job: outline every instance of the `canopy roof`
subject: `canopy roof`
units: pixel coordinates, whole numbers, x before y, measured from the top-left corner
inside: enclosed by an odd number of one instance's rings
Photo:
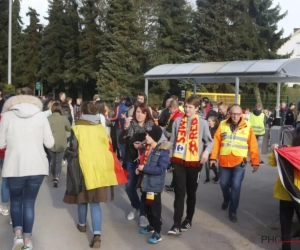
[[[193,63],[181,64],[167,64],[158,66],[150,70],[144,75],[146,79],[186,79],[190,78],[195,79],[196,82],[201,83],[234,83],[236,78],[238,77],[240,82],[249,82],[253,83],[258,82],[258,83],[265,82],[300,82],[300,59],[297,58],[293,59],[279,59],[271,60],[243,61],[221,62]]]

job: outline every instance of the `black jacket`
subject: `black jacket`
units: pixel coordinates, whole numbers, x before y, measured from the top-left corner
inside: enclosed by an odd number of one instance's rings
[[[161,113],[161,114],[158,121],[159,125],[159,126],[164,127],[166,126],[171,114],[170,113],[169,108],[165,108]]]
[[[146,134],[144,133],[134,133],[131,139],[128,135],[128,130],[123,129],[118,139],[120,144],[125,144],[125,156],[124,161],[128,161],[131,162],[135,161],[138,157],[138,151],[134,146],[134,142],[140,141],[138,142],[143,142],[145,139]]]
[[[295,119],[294,115],[293,110],[289,109],[290,110],[287,110],[285,118],[285,122],[284,125],[293,125],[295,121]]]
[[[215,126],[213,127],[209,127],[210,133],[211,133],[211,137],[214,138],[215,133],[218,127],[219,126]]]

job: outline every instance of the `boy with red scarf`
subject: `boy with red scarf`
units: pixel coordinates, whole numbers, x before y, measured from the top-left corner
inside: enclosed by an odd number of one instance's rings
[[[174,218],[174,224],[168,232],[171,235],[177,235],[181,234],[181,231],[186,231],[191,227],[193,216],[195,211],[196,197],[196,193],[199,181],[202,165],[207,161],[213,145],[213,140],[211,136],[207,122],[197,114],[201,101],[198,96],[191,96],[186,100],[185,109],[185,116],[177,118],[173,123],[172,134],[170,139],[171,145],[171,160],[173,168],[173,176],[175,184]],[[187,207],[185,220],[182,222],[184,207],[184,200],[187,192]]]
[[[156,244],[162,240],[160,232],[162,224],[161,215],[162,208],[161,201],[161,194],[163,190],[165,180],[166,170],[169,164],[170,159],[169,154],[169,150],[171,146],[164,135],[162,129],[155,125],[146,129],[146,143],[147,145],[146,150],[142,158],[140,158],[140,164],[136,170],[136,175],[141,173],[142,179],[142,186],[141,184],[143,198],[141,199],[145,201],[145,208],[147,215],[149,225],[140,231],[141,234],[153,233],[151,237],[148,240],[149,243]]]

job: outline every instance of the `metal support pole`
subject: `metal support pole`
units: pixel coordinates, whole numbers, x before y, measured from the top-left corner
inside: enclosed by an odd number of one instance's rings
[[[236,77],[235,82],[235,103],[238,104],[239,100],[239,79],[240,78]]]
[[[193,88],[194,86],[193,90],[195,96],[197,89],[195,78],[194,81],[194,85]]]
[[[12,60],[11,56],[12,52],[12,0],[9,0],[9,19],[8,36],[8,78],[7,80],[8,84],[11,84],[11,76]]]
[[[146,77],[145,82],[145,94],[146,94],[148,98],[147,98],[149,101],[148,90],[149,86],[148,85],[148,80]]]
[[[281,83],[278,82],[277,85],[277,91],[276,106],[276,117],[279,117],[280,103],[280,98],[281,92],[280,94],[281,90]]]

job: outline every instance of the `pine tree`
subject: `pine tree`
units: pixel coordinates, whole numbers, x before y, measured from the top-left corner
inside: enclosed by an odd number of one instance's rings
[[[24,86],[28,86],[34,89],[35,87],[35,82],[40,79],[37,79],[37,74],[40,68],[40,63],[41,43],[43,26],[40,24],[39,15],[35,9],[30,8],[26,14],[30,18],[30,22],[28,26],[24,30],[23,40],[21,50],[22,51],[18,60],[18,67],[16,78],[16,83],[18,87]]]
[[[279,56],[277,53],[278,49],[291,37],[283,37],[284,30],[282,29],[278,31],[278,22],[282,20],[287,14],[287,12],[281,13],[281,9],[279,5],[273,7],[273,0],[248,0],[249,4],[249,15],[251,19],[255,21],[253,26],[257,33],[256,40],[257,38],[257,44],[259,49],[256,52],[255,59],[270,59],[287,58],[291,55]],[[252,90],[256,97],[257,101],[261,103],[265,101],[270,95],[275,95],[277,88],[275,84],[271,83],[260,83],[252,85]]]
[[[188,6],[185,0],[162,0],[161,5],[158,21],[159,26],[158,31],[157,47],[160,60],[158,60],[159,64],[168,63],[178,63],[182,62],[182,58],[185,53],[184,40],[184,34],[188,28],[188,14],[189,16]]]
[[[19,76],[18,72],[20,68],[19,62],[22,54],[22,45],[24,37],[24,35],[22,32],[22,27],[23,23],[20,14],[21,7],[20,2],[20,0],[15,0],[13,1],[12,10],[12,81],[15,85],[17,83],[15,78]]]
[[[80,35],[79,24],[80,20],[78,12],[78,4],[76,0],[65,0],[65,12],[63,17],[64,21],[63,20],[64,27],[63,29],[65,32],[64,36],[62,36],[62,46],[64,53],[63,61],[64,67],[64,71],[62,77],[65,86],[69,86],[69,85],[73,84],[78,86],[82,82],[79,77],[79,71],[80,67],[79,60],[79,43]]]
[[[7,82],[7,74],[8,54],[8,5],[8,0],[2,0],[0,3],[0,82],[3,83]]]
[[[245,1],[227,0],[196,0],[197,10],[193,12],[189,21],[190,27],[185,34],[185,38],[184,42],[186,51],[186,55],[184,59],[187,62],[207,62],[230,61],[245,59],[245,51],[242,49],[240,35],[240,31],[247,21]],[[202,91],[217,92],[234,92],[234,87],[230,84],[211,84],[201,86]]]
[[[138,30],[136,13],[131,0],[110,0],[108,3],[108,7],[105,22],[106,26],[101,45],[101,52],[98,54],[101,61],[98,77],[97,87],[99,94],[109,101],[112,101],[118,93],[131,94],[142,87],[139,83],[142,76],[140,69],[140,65],[139,56],[142,50],[138,38]]]
[[[66,36],[64,21],[65,21],[64,14],[65,16],[63,1],[59,0],[48,0],[49,7],[48,10],[48,15],[47,19],[49,23],[45,28],[43,32],[42,45],[42,49],[41,58],[42,66],[37,76],[42,79],[44,84],[45,92],[52,90],[53,88],[57,88],[63,85],[63,74],[65,69],[63,60],[65,55],[64,47],[63,43]]]
[[[80,36],[79,45],[80,52],[79,71],[79,75],[81,80],[94,88],[96,87],[97,77],[97,73],[99,70],[100,60],[101,59],[97,57],[100,52],[101,37],[103,33],[102,27],[103,25],[103,19],[104,11],[102,6],[105,2],[102,0],[97,0],[93,1],[89,0],[83,0],[79,12],[81,17],[80,24],[82,28]]]
[[[278,22],[282,20],[287,14],[287,12],[281,13],[281,9],[279,4],[273,7],[273,0],[249,0],[249,15],[251,19],[255,21],[254,26],[257,31],[258,35],[258,40],[260,48],[259,54],[260,58],[257,59],[271,59],[282,58],[277,53],[278,49],[291,37],[283,37],[284,30],[282,29],[278,31]],[[289,57],[289,55],[286,56]]]
[[[158,59],[157,52],[157,38],[158,30],[159,26],[158,21],[159,12],[161,7],[161,0],[154,0],[150,1],[146,0],[133,0],[133,2],[137,17],[138,33],[139,41],[142,48],[142,52],[140,54],[141,68],[142,72],[145,72],[158,64],[157,59]]]
[[[225,0],[218,1],[216,0],[197,0],[197,11],[193,14],[192,25],[192,29],[187,34],[186,41],[188,53],[190,57],[190,61],[202,61],[206,62],[211,61],[223,61],[236,60],[244,56],[241,50],[240,43],[239,34],[237,31],[240,27],[244,25],[247,19],[245,15],[245,1]]]

